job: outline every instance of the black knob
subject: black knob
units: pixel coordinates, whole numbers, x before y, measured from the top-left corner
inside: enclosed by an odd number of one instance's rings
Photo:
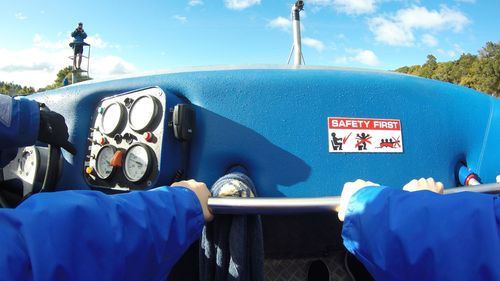
[[[117,144],[120,144],[123,138],[120,134],[116,134],[113,138]]]

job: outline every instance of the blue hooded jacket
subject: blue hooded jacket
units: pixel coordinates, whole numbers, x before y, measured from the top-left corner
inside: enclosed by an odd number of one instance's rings
[[[80,31],[76,30],[72,32],[71,35],[74,39],[73,43],[83,43],[87,36],[86,32],[82,30],[83,31]]]
[[[342,235],[346,248],[360,260],[376,280],[419,280],[500,280],[500,201],[498,196],[467,192],[446,195],[442,195],[427,191],[409,192],[394,188],[382,187],[367,187],[359,191],[352,196],[347,207]]]
[[[202,210],[196,195],[191,190],[180,187],[162,187],[147,191],[138,191],[116,195],[108,195],[95,191],[84,190],[41,193],[30,197],[14,209],[0,209],[0,280],[164,280],[173,266],[189,246],[200,237],[204,223]],[[33,101],[26,99],[17,100],[0,95],[0,149],[31,144],[35,142],[39,124],[38,105]],[[7,113],[2,109],[10,109]]]

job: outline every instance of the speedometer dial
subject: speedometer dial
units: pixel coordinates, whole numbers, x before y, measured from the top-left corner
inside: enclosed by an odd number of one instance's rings
[[[153,159],[152,153],[150,149],[147,145],[141,144],[135,144],[129,148],[126,154],[124,164],[124,174],[129,181],[134,182],[138,182],[144,180],[148,176],[151,171]]]
[[[129,123],[131,128],[136,131],[143,131],[147,129],[151,125],[155,119],[158,113],[158,106],[157,102],[155,98],[151,96],[143,96],[137,99],[136,99],[132,106],[130,110],[129,119]]]
[[[96,168],[97,176],[102,179],[106,179],[108,178],[114,173],[115,169],[116,168],[111,165],[111,161],[116,151],[116,148],[110,145],[106,145],[101,148],[98,153],[96,157]]]
[[[104,134],[111,135],[115,133],[120,127],[122,125],[125,118],[125,109],[123,105],[119,103],[113,103],[107,107],[104,111],[102,115],[101,124],[101,129]]]

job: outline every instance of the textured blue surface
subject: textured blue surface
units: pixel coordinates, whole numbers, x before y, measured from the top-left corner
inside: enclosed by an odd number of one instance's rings
[[[368,179],[386,185],[400,186],[413,178],[434,177],[449,187],[457,185],[455,171],[457,162],[463,160],[487,183],[494,181],[495,176],[500,173],[500,101],[484,94],[447,83],[392,73],[346,69],[261,69],[219,70],[158,74],[142,77],[76,85],[33,96],[38,100],[44,101],[54,110],[62,112],[69,122],[71,138],[80,151],[84,151],[90,118],[96,104],[103,97],[147,86],[159,86],[164,90],[185,97],[196,105],[197,131],[192,146],[189,176],[211,184],[233,164],[240,164],[247,167],[260,196],[316,196],[339,195],[344,182],[359,178]],[[401,119],[405,153],[397,154],[333,154],[328,152],[327,116]],[[59,184],[60,188],[88,188],[83,179],[83,152],[72,158],[67,153],[64,174]]]

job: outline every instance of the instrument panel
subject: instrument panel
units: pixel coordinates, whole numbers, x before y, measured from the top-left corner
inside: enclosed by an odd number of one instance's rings
[[[88,149],[85,164],[85,177],[88,183],[94,187],[120,189],[141,189],[152,187],[158,177],[161,158],[161,152],[166,115],[165,111],[167,107],[166,96],[162,89],[155,87],[126,93],[103,99],[97,106],[92,118],[88,141]]]

